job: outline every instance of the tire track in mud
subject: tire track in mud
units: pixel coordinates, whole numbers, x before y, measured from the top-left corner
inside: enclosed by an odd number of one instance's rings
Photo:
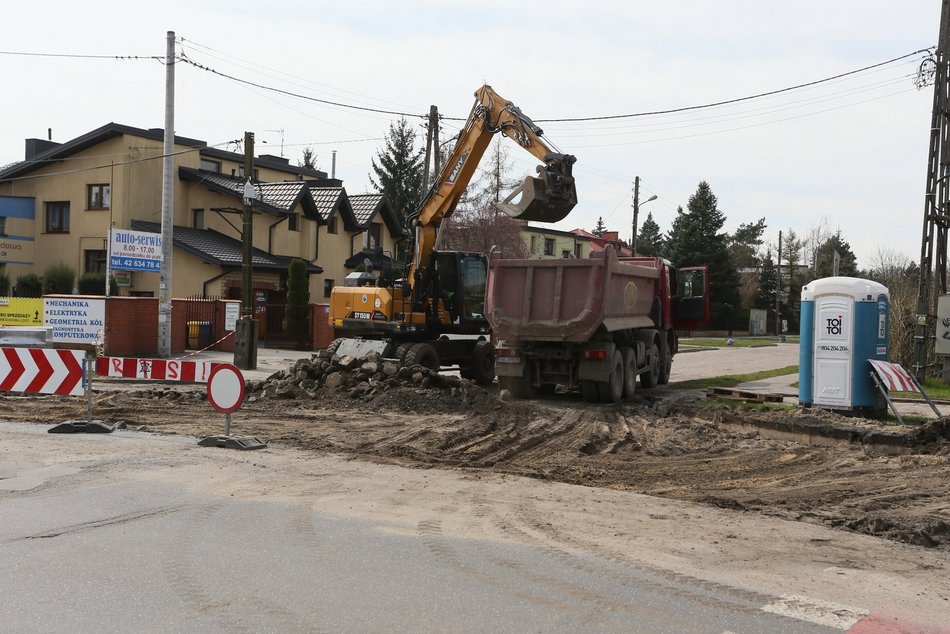
[[[195,570],[197,550],[202,537],[211,537],[216,529],[213,525],[215,517],[231,505],[225,501],[216,501],[196,508],[189,523],[184,527],[171,550],[173,554],[164,562],[163,571],[170,588],[187,609],[203,618],[209,618],[227,632],[250,633],[260,631],[263,624],[267,629],[275,628],[283,632],[314,632],[318,634],[330,634],[330,630],[323,629],[304,616],[276,605],[255,594],[248,595],[229,586],[227,598],[218,598],[210,592]],[[300,507],[293,507],[288,524],[293,528],[307,532],[302,515],[304,510]],[[240,611],[266,615],[265,619],[256,625],[248,620],[248,615],[236,611],[235,606],[248,606],[255,609],[247,609]],[[254,548],[244,547],[242,552],[254,552]],[[311,523],[311,532],[316,536]]]

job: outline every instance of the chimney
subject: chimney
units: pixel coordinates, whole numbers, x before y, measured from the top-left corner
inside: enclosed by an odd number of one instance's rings
[[[331,179],[335,179],[336,163],[336,157],[337,151],[332,149],[331,177]]]
[[[35,138],[29,138],[25,140],[25,160],[30,160],[34,157],[62,144],[46,140]]]
[[[610,241],[619,241],[619,231],[604,231],[601,237],[603,240]]]

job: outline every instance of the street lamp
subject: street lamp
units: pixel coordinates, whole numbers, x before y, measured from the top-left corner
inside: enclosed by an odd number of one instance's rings
[[[657,199],[657,195],[653,195],[649,198],[641,203],[638,199],[639,189],[639,177],[637,177],[635,183],[633,209],[632,233],[631,250],[631,254],[635,256],[636,254],[637,238],[637,229],[639,209],[640,205],[650,202]]]

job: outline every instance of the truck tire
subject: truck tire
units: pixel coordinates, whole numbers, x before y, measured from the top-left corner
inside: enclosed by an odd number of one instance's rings
[[[467,367],[463,368],[462,376],[473,380],[482,385],[489,385],[495,380],[495,367],[494,347],[489,341],[478,341],[474,346],[471,360]]]
[[[668,341],[663,340],[659,348],[658,367],[658,379],[657,383],[660,385],[665,385],[669,383],[672,366],[672,351]]]
[[[425,343],[417,343],[411,345],[406,352],[404,359],[404,365],[410,366],[415,365],[420,365],[434,371],[438,371],[440,367],[439,357],[435,349],[431,344]]]
[[[598,392],[600,401],[604,403],[615,403],[621,400],[624,388],[624,368],[622,356],[619,351],[615,350],[611,359],[611,369],[608,382],[604,383],[597,383]]]
[[[659,377],[659,351],[655,341],[647,347],[647,355],[648,369],[640,375],[641,386],[645,388],[651,388],[657,385]]]
[[[622,396],[623,399],[629,399],[634,396],[637,379],[637,366],[636,355],[634,349],[630,347],[621,347],[620,350],[623,364],[624,376],[624,386]]]
[[[587,380],[581,380],[580,384],[582,395],[585,401],[590,402],[599,402],[599,395],[598,382]]]

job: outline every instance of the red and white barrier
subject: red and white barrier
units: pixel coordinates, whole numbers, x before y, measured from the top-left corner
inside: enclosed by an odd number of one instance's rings
[[[899,364],[876,360],[868,360],[888,391],[895,392],[914,392],[921,393],[920,389],[913,377]]]
[[[207,383],[215,366],[220,364],[211,362],[174,360],[127,358],[115,357],[99,357],[96,361],[96,374],[101,376],[201,383]]]
[[[0,391],[78,396],[83,395],[85,386],[83,367],[86,352],[79,350],[70,350],[2,347],[0,351]]]

